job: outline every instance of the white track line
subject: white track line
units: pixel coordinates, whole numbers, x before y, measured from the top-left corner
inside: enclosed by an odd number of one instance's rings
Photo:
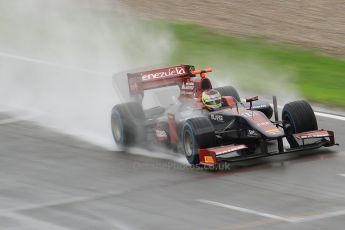
[[[10,123],[14,123],[22,120],[23,119],[15,118],[10,118],[6,119],[0,120],[0,125],[9,124]]]
[[[297,223],[308,222],[323,219],[334,217],[345,215],[345,210],[338,210],[340,211],[327,212],[314,215],[310,216],[308,216],[300,218],[292,218],[293,221],[289,221],[295,223]]]
[[[117,191],[113,192],[108,192],[100,194],[93,195],[80,197],[72,198],[68,198],[49,202],[45,203],[28,205],[15,208],[8,210],[0,210],[0,217],[3,213],[14,212],[20,212],[32,210],[39,209],[47,208],[57,206],[70,205],[74,203],[80,203],[87,202],[100,199],[116,196],[123,194],[123,192]]]
[[[108,74],[90,70],[88,69],[82,68],[78,68],[70,66],[52,62],[46,61],[39,59],[31,58],[23,56],[15,55],[7,53],[1,52],[0,53],[0,57],[11,59],[38,64],[56,67],[62,69],[64,69],[76,71],[85,73],[90,74],[102,76],[111,76],[111,74]],[[6,124],[13,123],[24,120],[30,120],[31,117],[13,117],[15,118],[11,118],[0,120],[0,125]]]
[[[66,69],[80,72],[89,73],[87,74],[104,75],[109,76],[112,74],[103,73],[87,69],[83,68],[78,68],[71,66],[61,64],[52,62],[46,61],[39,59],[31,58],[23,56],[15,55],[2,52],[0,52],[0,57],[4,57],[7,58],[12,59],[39,64],[51,66],[56,67],[63,69]]]
[[[319,112],[314,112],[316,116],[319,116],[329,118],[338,120],[345,121],[345,117],[337,115],[330,114]]]
[[[0,125],[8,124],[13,123],[19,122],[22,121],[31,120],[37,116],[19,116],[17,117],[9,118],[1,120],[0,121]]]
[[[73,198],[55,201],[47,203],[30,205],[24,207],[20,207],[8,210],[0,210],[0,217],[8,217],[12,219],[16,219],[20,223],[24,223],[28,225],[34,229],[41,229],[64,230],[68,230],[62,226],[53,224],[54,223],[39,220],[35,218],[33,218],[20,213],[26,211],[38,209],[42,209],[56,206],[65,205],[69,205],[75,203],[86,202],[98,199],[100,199],[119,195],[124,193],[120,192],[109,192],[107,193],[99,194],[90,196]],[[113,220],[107,224],[112,226],[116,229],[125,230],[132,229],[122,223],[115,220]],[[90,212],[91,216],[96,214]],[[106,221],[103,218],[102,221]]]
[[[345,215],[345,210],[342,210],[330,212],[326,212],[314,215],[298,217],[284,217],[268,213],[253,210],[236,206],[226,204],[218,202],[202,199],[198,199],[197,201],[202,203],[216,206],[233,210],[245,213],[251,214],[268,218],[285,222],[294,223],[299,223],[313,221],[328,218],[340,216]]]
[[[28,229],[40,229],[59,230],[68,230],[69,228],[61,226],[62,225],[57,225],[51,222],[37,219],[33,217],[27,216],[23,214],[17,213],[12,213],[8,212],[1,215],[1,216],[9,218],[13,221],[15,220],[16,223],[23,227],[24,226]]]
[[[339,174],[337,175],[345,177],[345,174]]]
[[[330,114],[321,112],[314,111],[314,114],[317,116],[329,118],[338,120],[345,121],[345,117],[343,116]],[[284,107],[281,105],[276,106],[280,109],[281,109]],[[273,107],[273,104],[270,105]]]
[[[238,206],[234,206],[217,202],[203,199],[199,199],[196,201],[203,203],[216,206],[234,210],[239,211],[244,213],[253,214],[255,215],[264,217],[277,220],[286,222],[290,222],[291,221],[287,218],[267,213],[257,211],[239,207]]]

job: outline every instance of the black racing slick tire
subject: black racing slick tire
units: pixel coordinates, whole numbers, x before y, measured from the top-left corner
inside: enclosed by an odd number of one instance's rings
[[[128,103],[118,104],[113,107],[111,115],[111,127],[113,136],[116,143],[118,145],[121,147],[126,147],[134,145],[139,143],[143,141],[145,136],[145,130],[144,125],[145,115],[141,105],[136,102],[130,102]]]
[[[214,127],[207,117],[197,117],[199,118],[194,118],[187,120],[183,127],[182,132],[182,148],[188,162],[192,165],[198,165],[200,161],[199,160],[198,149],[203,148],[207,148],[216,146],[216,140],[215,131]]]
[[[219,91],[219,93],[223,96],[231,96],[236,99],[236,100],[240,102],[240,97],[237,91],[234,87],[230,86],[225,86],[223,87],[213,88],[218,91]]]
[[[285,105],[282,111],[282,118],[284,125],[284,130],[287,137],[288,142],[290,143],[291,147],[296,147],[297,143],[292,136],[292,134],[310,131],[317,130],[318,126],[316,118],[313,110],[309,103],[303,100],[291,102]]]

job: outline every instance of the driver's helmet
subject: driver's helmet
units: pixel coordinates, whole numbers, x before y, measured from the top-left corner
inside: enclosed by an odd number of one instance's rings
[[[201,99],[203,104],[207,109],[211,110],[215,110],[221,107],[222,105],[222,101],[221,95],[218,91],[214,89],[209,89],[211,90],[207,90],[202,93],[202,97]]]

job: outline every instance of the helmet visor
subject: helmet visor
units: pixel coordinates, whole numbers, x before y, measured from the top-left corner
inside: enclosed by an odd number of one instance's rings
[[[210,99],[205,101],[205,105],[212,105],[210,106],[214,105],[217,105],[221,103],[221,99]]]

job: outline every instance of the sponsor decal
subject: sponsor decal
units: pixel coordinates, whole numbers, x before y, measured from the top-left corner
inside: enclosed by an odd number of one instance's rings
[[[303,139],[319,138],[322,137],[327,137],[330,135],[320,134],[314,134],[310,135],[305,135],[297,136],[298,138]]]
[[[216,155],[221,155],[232,152],[237,151],[243,149],[244,149],[243,145],[238,145],[240,146],[235,146],[227,148],[225,150],[218,152],[216,152]]]
[[[271,128],[273,129],[269,129],[264,132],[266,132],[271,134],[275,134],[280,132],[281,131],[277,128]]]
[[[156,136],[159,138],[167,138],[167,134],[164,130],[160,130],[156,129],[155,132],[156,130]]]
[[[184,83],[182,84],[181,89],[184,90],[194,90],[194,82],[187,82],[186,84]]]
[[[271,122],[265,121],[267,122],[262,122],[256,124],[259,126],[266,126],[272,124]]]
[[[204,156],[204,162],[210,164],[214,164],[215,163],[212,157],[213,156]]]
[[[146,74],[141,76],[143,81],[147,81],[155,79],[167,78],[173,76],[178,75],[182,75],[187,73],[183,67],[175,67],[173,68],[169,68],[168,70],[154,73]]]
[[[248,135],[256,135],[256,131],[254,130],[248,130]]]
[[[241,114],[242,116],[247,117],[257,116],[258,114],[258,113],[254,111],[249,111],[251,112],[246,112]]]
[[[253,108],[251,109],[256,109],[265,108],[268,106],[266,105],[256,105],[251,107]]]
[[[211,114],[210,117],[211,120],[214,120],[220,122],[224,122],[224,119],[222,115],[216,114]]]

